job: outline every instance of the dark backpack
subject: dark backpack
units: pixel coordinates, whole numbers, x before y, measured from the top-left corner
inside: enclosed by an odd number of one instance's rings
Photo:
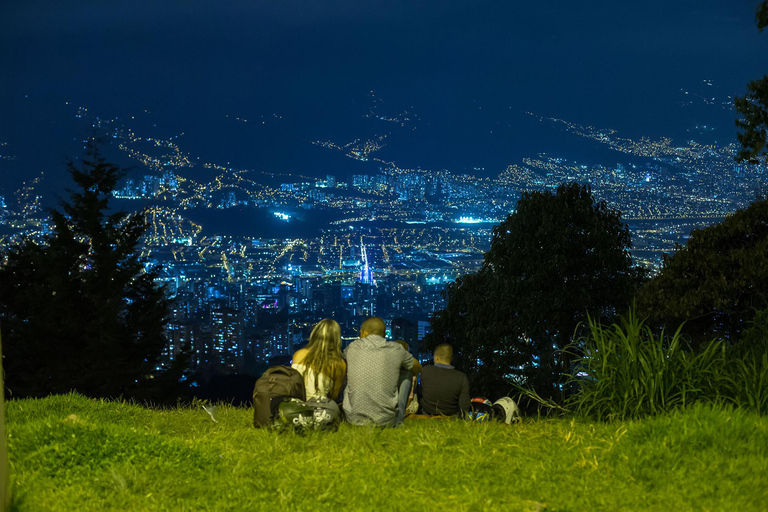
[[[256,382],[253,393],[254,417],[253,423],[255,428],[267,427],[271,425],[273,419],[272,406],[272,399],[279,397],[291,397],[305,400],[305,389],[303,377],[299,371],[287,366],[276,366],[267,369]]]
[[[337,430],[341,419],[341,413],[339,407],[334,401],[327,398],[312,398],[307,401],[303,401],[299,399],[279,396],[273,399],[271,405],[273,421],[272,426],[275,430],[286,430],[291,429],[301,433],[312,430],[322,430],[333,431]]]

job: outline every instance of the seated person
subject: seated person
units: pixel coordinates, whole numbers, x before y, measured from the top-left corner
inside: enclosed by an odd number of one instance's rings
[[[450,364],[452,360],[452,347],[447,344],[442,344],[435,348],[434,357],[434,365],[423,366],[421,380],[421,412],[426,415],[462,416],[470,410],[470,400],[468,380],[465,374],[457,370]]]
[[[341,354],[340,325],[332,319],[324,319],[317,324],[311,333],[308,346],[295,352],[293,358],[291,366],[299,371],[304,377],[306,399],[317,398],[329,398],[335,401],[339,396],[346,373],[346,364]]]
[[[401,370],[401,377],[399,397],[400,402],[399,407],[405,411],[405,415],[416,414],[418,410],[418,399],[415,394],[419,375],[422,369],[422,366],[415,357],[414,360],[414,365],[410,374],[405,370]],[[396,340],[408,353],[409,351],[409,345],[403,340]],[[405,406],[401,406],[404,400]],[[410,386],[407,384],[410,380]]]
[[[361,325],[359,338],[354,341],[345,349],[344,354],[347,364],[347,384],[343,408],[347,420],[354,425],[370,425],[392,427],[402,423],[405,403],[400,407],[401,386],[404,380],[411,381],[410,377],[414,362],[412,356],[397,343],[387,342],[385,338],[385,325],[383,320],[377,317],[371,317]]]

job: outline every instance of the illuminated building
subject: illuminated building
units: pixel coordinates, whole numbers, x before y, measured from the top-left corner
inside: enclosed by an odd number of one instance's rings
[[[365,284],[375,284],[372,276],[372,272],[369,264],[366,247],[363,242],[362,236],[360,242],[361,250],[362,264],[360,274],[360,281]]]
[[[223,308],[211,310],[211,361],[214,372],[221,374],[237,373],[242,371],[244,362],[243,357],[243,330],[239,311],[224,306]]]

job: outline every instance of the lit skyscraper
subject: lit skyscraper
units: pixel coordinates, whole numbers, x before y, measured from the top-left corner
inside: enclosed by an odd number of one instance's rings
[[[372,274],[368,259],[367,254],[366,248],[361,237],[361,256],[362,262],[360,276],[360,282],[367,284],[375,284],[373,280]]]
[[[242,370],[244,362],[243,357],[243,331],[239,311],[225,307],[211,312],[211,336],[212,340],[211,353],[212,364],[217,373],[236,373]]]

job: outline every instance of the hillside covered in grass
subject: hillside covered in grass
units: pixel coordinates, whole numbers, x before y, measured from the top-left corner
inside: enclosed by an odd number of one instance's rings
[[[472,423],[456,420],[407,420],[403,428],[383,430],[342,425],[338,432],[314,432],[304,435],[256,430],[251,425],[251,410],[224,406],[216,407],[215,420],[200,406],[159,411],[125,403],[93,400],[74,394],[7,402],[6,410],[14,511],[139,510],[391,510],[518,510],[522,511],[637,510],[764,510],[768,497],[768,419],[742,411],[700,406],[664,416],[630,422],[594,423],[576,419],[526,420],[520,424]]]

